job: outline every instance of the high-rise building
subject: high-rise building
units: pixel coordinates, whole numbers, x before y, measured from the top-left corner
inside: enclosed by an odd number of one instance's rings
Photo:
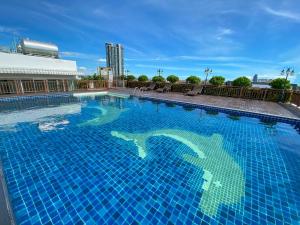
[[[253,81],[254,83],[258,82],[258,75],[256,73],[253,77]]]
[[[111,68],[114,79],[120,79],[120,75],[124,75],[124,50],[122,45],[120,44],[113,45],[112,43],[107,43],[105,44],[106,52],[106,66],[110,68]]]

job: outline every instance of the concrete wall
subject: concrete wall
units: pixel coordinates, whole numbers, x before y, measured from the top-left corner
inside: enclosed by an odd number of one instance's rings
[[[54,70],[73,71],[77,71],[77,68],[76,61],[58,59],[42,57],[35,56],[31,56],[19,54],[6,53],[0,52],[0,67],[7,68],[22,68],[35,69]]]

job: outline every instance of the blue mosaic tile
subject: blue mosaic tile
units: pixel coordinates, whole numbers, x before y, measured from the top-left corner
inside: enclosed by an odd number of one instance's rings
[[[23,98],[16,98],[0,101],[0,154],[14,214],[18,224],[300,224],[300,136],[299,121],[277,117],[202,106],[164,101],[152,101],[148,99],[124,98],[109,96],[84,97],[78,98],[66,95],[49,95]],[[230,187],[226,186],[229,182],[233,182]]]

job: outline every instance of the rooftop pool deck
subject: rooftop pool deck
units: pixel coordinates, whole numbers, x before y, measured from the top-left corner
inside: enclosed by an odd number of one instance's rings
[[[0,215],[7,213],[7,217],[1,217],[0,222],[22,224],[300,224],[300,119],[295,115],[277,103],[207,96],[188,97],[181,94],[148,92],[139,97],[131,96],[132,90],[119,89],[117,90],[93,93],[56,94],[0,98],[0,170],[3,174],[4,189],[0,189],[0,203],[5,203],[7,207],[0,207]]]
[[[197,105],[212,107],[223,109],[228,109],[246,112],[262,114],[277,116],[287,118],[292,118],[299,119],[300,109],[295,108],[294,112],[298,110],[298,113],[294,113],[286,108],[290,108],[284,106],[288,104],[282,104],[274,102],[246,99],[228,97],[214,96],[206,95],[188,96],[181,93],[176,93],[172,92],[166,93],[159,93],[155,91],[146,91],[137,97],[151,98],[154,99],[171,101]],[[118,93],[131,94],[134,92],[134,89],[126,88],[118,88],[113,90],[114,93]]]

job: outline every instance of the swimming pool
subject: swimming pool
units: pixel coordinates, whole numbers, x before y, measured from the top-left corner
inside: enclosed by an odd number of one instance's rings
[[[300,146],[299,121],[284,121],[266,116],[247,117],[242,113],[230,111],[225,113],[212,108],[195,107],[190,105],[136,98],[118,95],[80,96],[59,95],[55,96],[28,97],[20,100],[16,98],[0,102],[0,153],[9,194],[16,222],[22,224],[187,224],[298,224],[300,220]]]

